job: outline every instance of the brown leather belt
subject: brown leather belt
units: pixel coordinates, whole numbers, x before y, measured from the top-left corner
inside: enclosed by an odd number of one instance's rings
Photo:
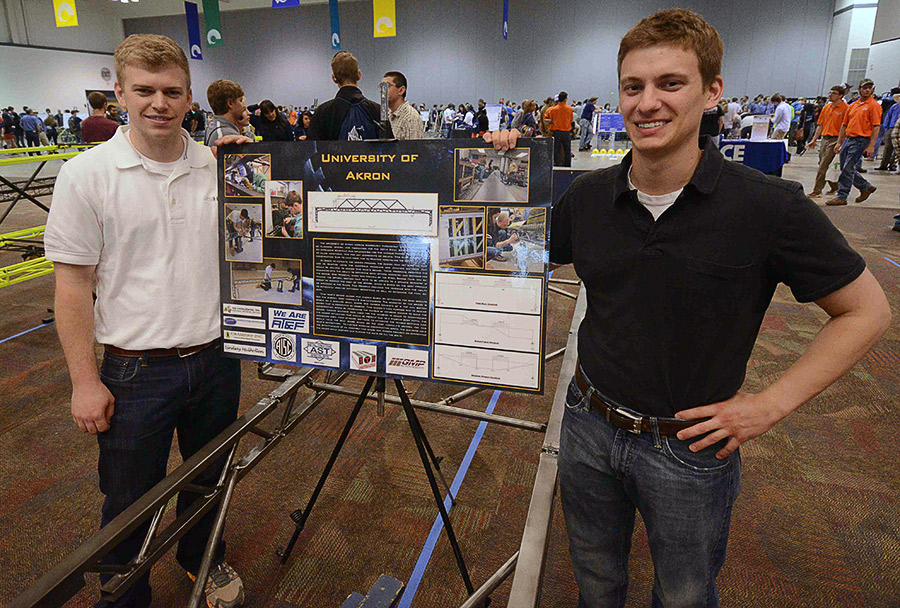
[[[646,433],[652,433],[652,417],[645,416],[627,409],[611,405],[601,398],[582,374],[580,365],[577,365],[575,375],[576,383],[583,395],[589,396],[590,410],[619,428],[635,434]],[[686,420],[682,421],[669,418],[655,418],[660,436],[674,436],[680,431],[706,419]]]
[[[207,343],[188,347],[180,347],[164,349],[153,349],[141,351],[136,351],[123,349],[110,345],[104,345],[104,349],[109,353],[120,356],[141,358],[148,357],[172,357],[177,356],[183,358],[189,357],[206,349],[215,346],[219,343],[219,339],[217,338]]]

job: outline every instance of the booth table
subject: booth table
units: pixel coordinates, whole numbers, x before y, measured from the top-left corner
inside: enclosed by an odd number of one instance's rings
[[[726,159],[734,161],[756,169],[764,173],[781,177],[783,165],[789,162],[791,156],[787,149],[786,140],[756,140],[742,139],[728,140],[722,139],[719,143],[719,148]]]

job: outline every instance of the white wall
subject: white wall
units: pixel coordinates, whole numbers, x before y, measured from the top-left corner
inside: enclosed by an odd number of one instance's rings
[[[869,60],[869,76],[875,82],[877,91],[881,92],[900,85],[900,40],[895,40],[876,44],[871,46]]]
[[[60,28],[56,27],[52,0],[0,0],[0,9],[4,8],[9,20],[8,26],[9,40],[2,40],[26,45],[110,52],[123,40],[122,17],[115,11],[117,3],[106,0],[90,0],[76,3],[78,26]]]
[[[49,106],[52,110],[61,109],[86,108],[85,90],[112,90],[114,77],[108,83],[101,78],[101,69],[106,67],[114,74],[113,56],[65,51],[57,51],[29,48],[0,46],[0,107],[12,105],[18,109],[24,104],[42,111]]]
[[[747,18],[745,0],[635,0],[623,3],[610,0],[537,0],[512,3],[508,43],[501,38],[502,3],[477,0],[416,0],[397,3],[397,37],[373,40],[371,3],[365,2],[340,2],[343,48],[357,55],[363,74],[362,89],[370,98],[376,95],[376,85],[384,71],[395,69],[405,73],[409,81],[409,100],[420,104],[474,102],[479,98],[541,99],[565,89],[572,100],[597,95],[602,103],[617,100],[616,55],[620,38],[641,18],[660,8],[660,4],[685,5],[701,13],[721,33],[725,46],[723,73],[728,96],[782,93],[789,96],[818,94],[822,87],[832,12],[818,0],[788,0],[791,15],[803,15],[798,19]],[[319,4],[287,9],[264,9],[222,12],[225,46],[204,50],[204,61],[191,61],[195,99],[205,106],[205,89],[213,79],[228,78],[241,84],[251,102],[267,97],[279,104],[309,105],[314,98],[329,99],[336,93],[331,81],[328,6]],[[126,33],[165,33],[186,49],[185,17],[175,16],[125,20]],[[785,0],[756,0],[754,15],[785,15]]]
[[[822,90],[826,91],[832,86],[846,81],[849,66],[851,51],[858,48],[870,48],[877,10],[877,6],[864,6],[866,5],[877,4],[877,0],[869,0],[855,3],[851,0],[836,0],[834,9],[834,13],[841,12],[833,17],[830,44],[826,62],[825,77]],[[870,64],[872,63],[870,50]],[[849,83],[855,87],[856,83]],[[876,86],[880,89],[876,80]]]

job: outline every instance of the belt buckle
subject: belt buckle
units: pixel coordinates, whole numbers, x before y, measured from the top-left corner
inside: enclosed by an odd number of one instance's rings
[[[631,422],[631,428],[626,428],[625,431],[635,434],[641,434],[641,423],[643,416],[624,408],[610,408],[614,411]]]
[[[197,352],[195,347],[189,347],[185,348],[177,347],[176,352],[179,358],[185,359],[191,356]]]

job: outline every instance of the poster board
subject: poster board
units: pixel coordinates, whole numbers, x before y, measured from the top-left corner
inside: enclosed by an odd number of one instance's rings
[[[543,391],[552,161],[550,140],[520,139],[516,149],[503,154],[483,145],[483,140],[430,140],[381,142],[273,142],[221,147],[218,156],[222,333],[225,355],[251,360],[539,393]]]

